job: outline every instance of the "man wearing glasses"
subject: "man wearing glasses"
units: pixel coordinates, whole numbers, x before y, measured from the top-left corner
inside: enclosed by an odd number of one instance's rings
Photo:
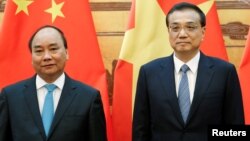
[[[169,40],[174,52],[171,56],[154,60],[142,66],[140,70],[138,79],[133,118],[133,141],[207,141],[208,132],[208,125],[225,125],[244,124],[244,116],[241,91],[237,73],[234,65],[217,58],[206,56],[199,48],[205,34],[206,24],[205,14],[195,5],[183,2],[175,5],[168,13],[166,17],[166,23],[169,33]]]

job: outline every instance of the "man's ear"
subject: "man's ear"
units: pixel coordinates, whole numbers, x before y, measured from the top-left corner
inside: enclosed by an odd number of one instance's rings
[[[66,60],[69,60],[69,54],[67,48],[66,51]]]
[[[202,42],[205,36],[206,27],[202,27]]]

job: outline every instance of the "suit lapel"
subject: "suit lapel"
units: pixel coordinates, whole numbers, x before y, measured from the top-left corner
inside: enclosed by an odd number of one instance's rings
[[[184,123],[183,122],[179,106],[176,91],[175,81],[174,68],[173,55],[170,55],[172,56],[166,58],[161,64],[162,69],[159,73],[159,77],[160,81],[162,81],[163,86],[162,86],[165,92],[164,92],[169,98],[169,102],[176,116],[180,123]]]
[[[205,56],[205,55],[201,53],[198,69],[197,77],[196,82],[194,94],[193,100],[190,111],[187,122],[191,119],[198,107],[201,102],[204,95],[209,85],[210,82],[211,84],[212,77],[214,72],[213,68],[213,64],[209,59],[209,58]]]
[[[29,108],[35,123],[39,129],[42,136],[44,140],[46,140],[46,136],[44,130],[43,125],[39,108],[38,103],[37,93],[36,84],[35,80],[36,76],[34,76],[30,79],[26,81],[28,82],[24,85],[25,89],[24,87],[24,93],[23,93],[27,104]]]
[[[76,95],[73,90],[76,89],[76,86],[73,86],[72,80],[66,75],[65,76],[65,82],[61,95],[56,111],[52,124],[50,130],[49,136],[51,135],[60,121],[68,107],[69,107],[73,100]]]

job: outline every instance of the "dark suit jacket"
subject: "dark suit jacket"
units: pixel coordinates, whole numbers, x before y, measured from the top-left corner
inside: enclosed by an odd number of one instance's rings
[[[235,67],[231,64],[218,59],[206,56],[202,52],[201,54],[198,69],[198,71],[193,99],[186,125],[185,125],[181,115],[176,92],[174,69],[173,55],[155,60],[142,66],[140,70],[137,86],[133,122],[133,141],[207,141],[207,125],[214,124],[244,124],[244,117],[242,99],[239,81]]]
[[[101,99],[99,92],[91,87],[70,78],[66,74],[65,82],[59,102],[47,141],[106,141],[106,134],[105,119]],[[35,76],[30,79],[25,80],[2,89],[0,97],[0,141],[46,141],[46,137],[39,109],[35,81]]]

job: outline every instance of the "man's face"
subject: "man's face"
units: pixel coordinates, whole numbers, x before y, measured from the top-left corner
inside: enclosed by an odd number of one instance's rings
[[[38,75],[44,79],[46,81],[53,81],[59,77],[64,71],[64,69],[68,56],[67,50],[65,49],[60,33],[56,30],[52,28],[48,27],[44,28],[37,32],[32,42],[32,64],[34,68]]]
[[[201,42],[204,36],[205,31],[205,27],[201,27],[199,14],[194,11],[195,10],[189,9],[185,9],[180,11],[176,11],[169,15],[169,40],[172,47],[175,50],[176,54],[186,53],[191,54],[193,54],[197,52],[199,48]]]

